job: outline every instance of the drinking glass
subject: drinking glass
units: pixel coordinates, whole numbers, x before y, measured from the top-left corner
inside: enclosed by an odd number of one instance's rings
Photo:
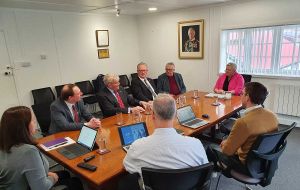
[[[193,98],[195,99],[199,98],[198,91],[199,90],[194,90],[193,93]]]
[[[116,124],[120,126],[123,124],[123,117],[122,112],[117,112],[116,115]]]

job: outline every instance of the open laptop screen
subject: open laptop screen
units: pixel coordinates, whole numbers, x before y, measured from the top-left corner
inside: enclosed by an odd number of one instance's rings
[[[80,132],[80,134],[78,138],[77,143],[78,143],[90,149],[92,149],[95,141],[96,139],[97,134],[97,130],[95,130],[86,126],[83,126]]]
[[[184,123],[188,121],[196,118],[191,106],[187,106],[177,109],[177,117],[180,123]]]
[[[130,125],[124,126],[118,128],[119,133],[122,145],[125,146],[132,144],[134,141],[140,138],[148,136],[148,131],[145,123],[143,122],[134,124]]]

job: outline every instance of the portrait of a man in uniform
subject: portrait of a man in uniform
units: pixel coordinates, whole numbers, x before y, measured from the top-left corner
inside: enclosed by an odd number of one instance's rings
[[[184,43],[182,43],[183,47],[182,48],[183,52],[199,52],[199,26],[197,25],[193,25],[195,26],[189,26],[183,27],[183,31],[182,33],[183,37],[182,38]]]

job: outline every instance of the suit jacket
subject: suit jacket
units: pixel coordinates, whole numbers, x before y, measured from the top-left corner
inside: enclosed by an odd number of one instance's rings
[[[158,77],[157,85],[157,89],[159,93],[164,92],[170,93],[170,87],[168,77],[166,74],[166,73],[162,74]],[[176,79],[177,86],[181,94],[186,92],[186,87],[183,81],[182,75],[178,73],[174,73],[175,81]]]
[[[151,92],[147,87],[143,81],[142,82],[138,76],[137,78],[133,78],[131,82],[131,89],[133,96],[137,99],[141,101],[149,101],[153,100],[153,97]],[[147,78],[148,81],[151,85],[154,91],[157,93],[157,90],[153,80],[151,78]]]
[[[85,121],[89,122],[91,118],[93,118],[92,114],[88,112],[88,111],[84,105],[83,101],[81,100],[75,104],[76,108],[77,108],[78,114],[80,121],[79,123],[75,123],[72,114],[64,100],[63,100],[59,98],[53,102],[50,107],[51,115],[51,122],[50,126],[49,131],[50,134],[57,133],[61,131],[77,130],[81,129]]]
[[[117,112],[128,113],[128,111],[129,105],[134,106],[135,106],[139,105],[139,101],[134,98],[133,97],[132,95],[128,95],[126,91],[122,88],[119,89],[118,92],[122,100],[125,107],[126,108],[120,108],[119,104],[116,98],[112,93],[106,86],[101,92],[97,93],[97,96],[98,102],[104,116],[106,117],[115,115]]]

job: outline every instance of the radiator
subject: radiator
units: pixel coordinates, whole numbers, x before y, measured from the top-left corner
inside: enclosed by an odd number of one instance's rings
[[[287,115],[300,117],[300,86],[290,85],[285,85],[279,84],[281,85],[277,85],[275,89],[274,106],[274,110],[276,113],[283,114]]]

